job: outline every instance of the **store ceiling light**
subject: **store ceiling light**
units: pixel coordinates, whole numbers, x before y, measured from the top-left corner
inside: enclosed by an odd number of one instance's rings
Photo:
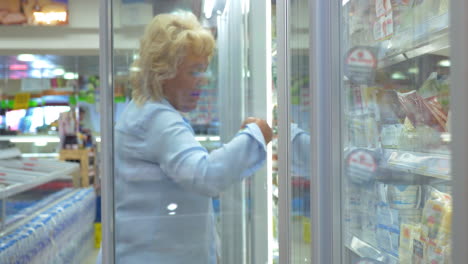
[[[28,65],[24,64],[13,64],[9,66],[9,69],[12,71],[23,71],[28,69]]]
[[[41,146],[39,147],[43,146],[45,146],[49,143],[48,142],[44,140],[41,140],[34,142],[35,147],[36,146]]]
[[[10,136],[12,137],[5,136],[1,136],[0,139],[2,139],[7,138],[10,142],[15,143],[32,143],[41,142],[56,143],[60,142],[60,138],[57,136]]]
[[[179,206],[175,203],[172,203],[168,205],[167,208],[169,211],[173,211],[177,209],[178,207]]]
[[[415,67],[410,68],[408,69],[408,73],[413,74],[418,74],[419,72],[419,68]]]
[[[53,73],[49,70],[44,70],[42,73],[42,77],[44,77],[48,78],[53,76]]]
[[[56,76],[61,76],[65,74],[65,73],[64,69],[59,68],[55,68],[57,69],[54,69],[53,74]]]
[[[36,60],[34,61],[33,61],[31,66],[34,68],[39,69],[50,69],[54,68],[54,65],[53,65],[47,61],[43,60]]]
[[[403,74],[400,72],[394,72],[391,76],[392,79],[397,80],[404,80],[408,78]]]
[[[21,54],[17,56],[17,60],[21,61],[30,62],[28,61],[33,61],[35,60],[35,56],[31,54]]]
[[[67,12],[34,12],[33,14],[35,22],[42,24],[48,24],[48,25],[59,22],[66,22],[67,20]]]
[[[439,61],[438,65],[442,67],[450,67],[451,65],[451,64],[450,60],[443,60]]]
[[[31,71],[31,77],[36,78],[42,78],[42,74],[40,70],[34,69],[36,70]]]
[[[68,72],[64,74],[63,77],[65,79],[70,80],[77,79],[76,76],[76,74],[72,72]]]
[[[130,67],[129,71],[130,70],[132,72],[139,72],[142,70],[138,67]]]
[[[203,11],[206,18],[206,19],[210,19],[212,16],[213,11],[215,4],[215,0],[205,0],[204,2],[204,6]]]

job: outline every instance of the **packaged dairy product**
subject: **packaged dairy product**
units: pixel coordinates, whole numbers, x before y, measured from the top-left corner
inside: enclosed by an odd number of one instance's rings
[[[390,200],[390,207],[398,209],[411,209],[420,207],[422,190],[420,185],[393,184],[388,184],[388,192]]]
[[[415,239],[419,239],[421,232],[421,225],[419,224],[405,224],[405,223],[400,226],[400,235],[399,254],[399,258],[401,263],[411,263],[411,259],[413,254],[413,247],[414,241]]]

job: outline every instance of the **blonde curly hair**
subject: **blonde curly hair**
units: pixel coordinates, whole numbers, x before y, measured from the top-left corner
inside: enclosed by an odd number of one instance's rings
[[[176,75],[178,67],[183,61],[188,54],[203,57],[211,58],[215,48],[215,41],[210,31],[202,27],[194,14],[184,11],[177,11],[179,12],[168,14],[162,14],[155,16],[147,26],[140,42],[139,57],[132,65],[132,69],[137,69],[131,72],[130,78],[133,90],[132,95],[133,99],[139,106],[150,100],[159,101],[164,98],[162,86],[162,80],[171,79]]]

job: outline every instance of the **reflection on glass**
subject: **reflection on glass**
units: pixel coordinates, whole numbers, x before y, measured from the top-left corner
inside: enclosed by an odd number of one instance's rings
[[[311,247],[311,221],[314,221],[310,214],[310,172],[309,168],[310,160],[310,140],[309,129],[310,101],[309,91],[310,89],[309,66],[309,28],[308,1],[302,0],[290,2],[290,14],[289,12],[290,24],[288,27],[290,32],[289,39],[290,72],[289,81],[290,102],[291,132],[291,149],[292,153],[290,162],[291,186],[291,197],[292,201],[290,214],[291,220],[291,263],[311,263],[310,249]]]
[[[378,263],[450,263],[451,248],[450,244],[452,211],[450,174],[450,69],[448,27],[448,1],[396,1],[378,0],[374,1],[350,1],[343,4],[342,12],[344,25],[343,43],[343,94],[344,99],[343,118],[346,126],[343,136],[343,155],[344,159],[343,180],[343,237],[346,254],[345,263],[354,263],[364,259]]]

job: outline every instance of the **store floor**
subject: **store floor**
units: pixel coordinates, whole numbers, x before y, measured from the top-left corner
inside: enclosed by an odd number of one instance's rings
[[[94,264],[96,263],[96,259],[99,251],[99,249],[95,249],[89,257],[88,255],[88,257],[83,264]]]

